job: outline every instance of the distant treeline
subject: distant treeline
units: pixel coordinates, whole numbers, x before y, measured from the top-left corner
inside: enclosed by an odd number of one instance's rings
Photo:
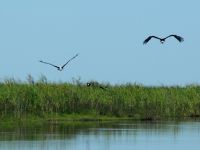
[[[78,81],[75,83],[53,83],[47,82],[45,76],[41,81],[34,82],[30,76],[27,83],[18,82],[13,79],[9,79],[0,83],[0,117],[8,116],[12,116],[17,118],[24,115],[28,115],[45,116],[45,114],[81,114],[92,114],[106,116],[125,117],[129,117],[137,119],[159,119],[176,117],[180,118],[185,117],[200,117],[200,85],[174,86],[169,87],[165,86],[152,87],[135,84],[114,85],[104,84],[99,84],[95,82],[94,86],[87,86],[87,84]]]

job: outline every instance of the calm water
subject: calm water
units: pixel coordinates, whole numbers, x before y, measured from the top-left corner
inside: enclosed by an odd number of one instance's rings
[[[88,122],[82,123],[78,122],[72,123],[58,123],[48,124],[40,126],[30,127],[20,125],[19,127],[5,129],[1,127],[0,130],[0,150],[157,150],[190,150],[195,150],[200,149],[200,121],[183,121],[179,122],[175,121],[153,122],[141,122],[123,121],[121,122]]]

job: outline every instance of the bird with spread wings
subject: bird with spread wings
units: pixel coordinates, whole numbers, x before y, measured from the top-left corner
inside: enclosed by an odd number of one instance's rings
[[[146,39],[144,40],[143,44],[147,44],[149,41],[150,40],[153,38],[160,40],[161,43],[163,44],[167,38],[172,37],[176,38],[179,42],[183,42],[184,40],[181,36],[175,35],[170,35],[164,38],[160,38],[155,36],[150,36]]]
[[[50,65],[56,68],[58,69],[56,70],[62,71],[67,64],[72,60],[78,56],[78,54],[76,54],[76,55],[67,61],[64,65],[60,66],[55,65],[51,63],[46,62],[41,60],[39,62]]]

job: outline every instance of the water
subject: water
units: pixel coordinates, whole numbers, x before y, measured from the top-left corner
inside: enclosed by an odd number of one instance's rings
[[[174,121],[148,122],[120,121],[122,122],[76,122],[72,123],[68,122],[62,123],[54,123],[36,126],[19,126],[8,128],[0,128],[0,150],[157,150],[155,149],[162,150],[189,150],[187,149],[195,150],[199,149],[200,145],[200,121],[179,121],[181,122]]]

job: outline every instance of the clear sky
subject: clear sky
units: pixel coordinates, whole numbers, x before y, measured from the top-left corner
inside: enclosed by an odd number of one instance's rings
[[[11,78],[26,80],[28,74],[31,74],[36,81],[42,74],[46,76],[49,81],[56,81],[71,82],[73,78],[77,79],[80,78],[82,82],[86,82],[90,80],[95,80],[101,82],[108,82],[112,84],[128,83],[141,83],[145,85],[183,85],[187,84],[200,83],[200,37],[200,21],[199,17],[200,11],[199,7],[200,5],[200,0],[168,0],[164,1],[158,0],[61,0],[7,0],[0,2],[0,79]],[[145,38],[150,35],[154,35],[163,37],[170,34],[177,34],[183,36],[185,40],[182,44],[172,38],[168,39],[162,46],[158,40],[151,40],[146,46],[142,43]],[[66,62],[69,58],[73,57],[77,52],[80,55],[75,59],[61,72],[50,66],[38,62],[38,60],[44,60],[58,65]]]

